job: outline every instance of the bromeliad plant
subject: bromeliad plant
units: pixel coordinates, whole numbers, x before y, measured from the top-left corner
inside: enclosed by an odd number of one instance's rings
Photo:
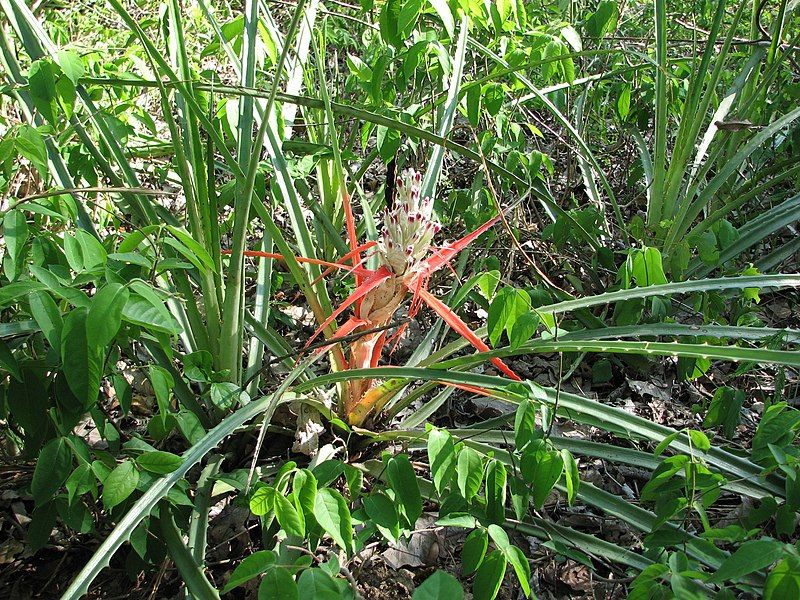
[[[353,313],[330,341],[335,342],[343,337],[365,332],[350,344],[350,358],[342,363],[345,369],[375,368],[379,362],[386,344],[402,335],[409,322],[403,323],[393,335],[388,335],[390,321],[410,293],[412,298],[408,313],[411,319],[417,314],[423,302],[431,308],[452,328],[480,351],[489,351],[488,347],[456,313],[427,289],[430,277],[437,271],[450,264],[454,257],[498,221],[499,215],[457,241],[438,247],[432,245],[434,236],[442,227],[433,214],[433,198],[421,195],[422,173],[407,168],[396,180],[397,202],[393,209],[386,209],[380,239],[374,244],[357,245],[353,237],[355,228],[349,226],[351,252],[341,261],[330,266],[353,271],[357,288],[325,319],[307,342],[307,346],[349,308],[353,306]],[[373,379],[356,379],[345,382],[344,399],[339,403],[343,414],[351,425],[360,425],[374,409],[379,410],[386,397],[385,390],[375,385]],[[362,267],[361,252],[374,247],[380,266],[373,270]],[[504,374],[515,380],[520,379],[500,358],[492,358],[491,362]],[[247,250],[247,256],[283,259],[282,255]],[[348,223],[353,223],[352,210],[345,195],[345,209]],[[294,257],[301,262],[308,261],[303,257]]]

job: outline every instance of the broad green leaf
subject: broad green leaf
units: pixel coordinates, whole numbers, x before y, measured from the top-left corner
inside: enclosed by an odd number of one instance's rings
[[[274,509],[274,499],[276,495],[275,489],[269,486],[262,485],[256,488],[253,492],[249,501],[249,508],[256,516],[264,516]]]
[[[92,470],[91,464],[87,463],[81,463],[66,480],[65,484],[68,494],[68,501],[72,502],[74,498],[90,491],[96,489],[96,481],[95,476]]]
[[[537,410],[535,405],[526,398],[519,405],[516,411],[514,428],[515,434],[515,444],[517,451],[521,451],[534,436],[536,425],[536,416]]]
[[[450,574],[440,570],[437,570],[424,581],[413,593],[412,600],[463,600],[464,594],[462,587],[456,578]]]
[[[471,532],[467,537],[463,545],[461,557],[462,571],[461,569],[462,576],[467,577],[476,571],[483,561],[488,545],[488,533],[486,529],[480,528]]]
[[[443,491],[452,480],[456,470],[456,463],[455,448],[452,437],[448,432],[437,429],[432,429],[428,434],[427,450],[432,478],[437,491],[441,495]]]
[[[114,338],[119,330],[122,320],[122,311],[128,300],[129,294],[128,289],[118,283],[108,283],[99,290],[92,299],[92,303],[88,314],[86,323],[88,340],[100,348],[105,348]]]
[[[398,500],[401,514],[405,516],[408,527],[413,528],[422,511],[422,498],[414,469],[406,455],[399,455],[389,459],[386,471],[388,481]]]
[[[473,597],[477,600],[492,600],[496,597],[504,577],[507,566],[507,560],[504,553],[499,550],[493,550],[484,560],[478,569],[473,585]]]
[[[228,581],[222,590],[222,595],[226,593],[270,569],[276,563],[276,556],[274,552],[267,550],[262,550],[245,557],[239,565],[235,568]]]
[[[103,482],[102,500],[105,508],[110,509],[126,500],[136,488],[139,478],[139,474],[133,462],[129,460],[125,460],[114,468],[108,475]]]
[[[489,535],[496,548],[504,552],[507,550],[510,545],[508,535],[502,527],[496,524],[490,524],[487,529]]]
[[[783,544],[777,541],[768,539],[745,541],[732,555],[727,558],[711,576],[708,581],[714,583],[719,583],[727,581],[735,581],[753,572],[766,568],[781,558],[785,551]]]
[[[564,467],[563,460],[559,452],[548,450],[542,440],[538,445],[531,448],[524,453],[520,462],[520,469],[525,481],[531,484],[533,501],[537,508],[541,508],[554,486],[560,478]]]
[[[159,411],[158,415],[165,426],[167,417],[172,411],[170,403],[171,391],[175,384],[173,377],[167,370],[162,367],[151,364],[148,368],[148,375],[154,391]]]
[[[60,350],[61,346],[61,334],[63,326],[63,319],[61,313],[52,297],[49,293],[41,291],[30,292],[28,297],[31,314],[39,326],[43,334],[52,347]]]
[[[794,556],[787,556],[774,567],[768,576],[764,588],[764,600],[778,600],[791,599],[800,597],[800,559]]]
[[[301,537],[305,535],[305,528],[304,521],[293,504],[287,497],[277,493],[274,499],[274,508],[277,520],[280,525],[288,535]]]
[[[165,474],[170,473],[177,469],[182,463],[181,457],[169,452],[163,451],[152,451],[141,454],[136,460],[136,463],[143,469],[150,472],[158,474]]]
[[[71,390],[87,410],[96,402],[99,390],[103,365],[103,350],[91,342],[87,334],[88,310],[84,308],[75,308],[66,317],[62,331],[61,340],[61,356],[64,374]]]
[[[478,492],[483,479],[483,464],[480,455],[474,449],[467,447],[463,447],[458,454],[457,467],[457,476],[458,486],[462,496],[469,502]]]
[[[133,281],[130,286],[132,293],[123,311],[123,317],[126,321],[159,331],[171,334],[177,334],[183,331],[181,327],[168,311],[160,297],[145,283],[141,281]]]
[[[579,472],[577,462],[569,450],[563,448],[560,450],[564,465],[565,485],[567,492],[567,499],[570,506],[572,505],[577,495],[580,483]]]
[[[530,296],[523,290],[517,290],[513,288],[504,288],[499,291],[490,305],[487,324],[490,342],[493,347],[497,347],[503,332],[511,332],[518,317],[522,314],[530,311]]]
[[[487,464],[486,469],[486,483],[485,487],[486,505],[486,514],[488,519],[493,523],[501,523],[505,521],[505,504],[507,493],[507,474],[505,466],[500,462],[494,459],[490,459]]]
[[[689,430],[688,433],[689,437],[692,441],[693,447],[703,452],[707,452],[710,448],[711,444],[708,438],[702,431],[696,430]]]
[[[31,162],[37,169],[43,180],[47,180],[48,176],[48,158],[46,146],[42,134],[35,128],[24,123],[18,130],[15,145],[20,154]]]
[[[42,505],[51,500],[70,475],[72,464],[72,455],[65,437],[58,437],[47,443],[40,452],[34,471],[31,487],[31,492],[37,505]]]
[[[332,538],[337,545],[349,554],[352,550],[353,533],[351,515],[345,499],[340,493],[329,488],[323,488],[317,491],[314,508],[314,515],[318,523]]]
[[[77,86],[81,77],[83,77],[85,71],[82,59],[80,55],[73,51],[62,50],[57,53],[57,60],[65,76],[76,86]]]
[[[382,6],[379,19],[379,27],[382,38],[389,44],[396,47],[401,47],[403,40],[400,35],[399,28],[399,18],[402,6],[402,0],[387,0]]]
[[[24,246],[28,238],[28,228],[26,218],[23,212],[17,209],[12,209],[6,213],[3,219],[3,233],[8,254],[14,261],[18,261],[22,254]]]
[[[415,26],[422,6],[422,0],[403,0],[400,12],[398,18],[398,22],[397,27],[399,35],[404,39],[409,37]]]
[[[55,124],[56,94],[56,82],[57,74],[56,67],[49,60],[37,60],[31,64],[28,79],[28,89],[32,102],[36,108],[49,123]]]
[[[531,590],[530,583],[531,575],[530,564],[527,558],[520,548],[514,545],[509,545],[505,551],[505,556],[514,569],[523,591],[527,597],[531,597]]]
[[[370,519],[375,525],[384,530],[388,537],[396,541],[400,534],[400,524],[396,506],[390,498],[381,492],[375,492],[364,498],[363,503],[365,509]]]
[[[288,569],[278,565],[274,565],[270,568],[268,568],[259,585],[258,594],[258,600],[299,600],[299,591],[298,586]]]
[[[480,117],[480,110],[482,102],[482,91],[481,87],[477,85],[474,85],[467,90],[465,101],[466,105],[467,118],[473,127],[477,127],[479,125]]]
[[[105,265],[107,258],[107,252],[100,242],[92,235],[84,230],[78,229],[74,234],[81,251],[83,262],[83,268],[86,270],[95,270]]]
[[[633,252],[631,273],[636,280],[637,285],[641,287],[646,287],[654,285],[663,285],[669,283],[664,273],[661,253],[657,248],[645,247],[644,249],[631,251]]]
[[[341,590],[334,579],[326,572],[319,568],[310,568],[303,571],[297,583],[298,587],[299,596],[305,599],[324,600],[341,600],[342,596]]]
[[[513,325],[509,334],[509,339],[511,348],[516,349],[529,340],[535,334],[540,322],[540,317],[536,312],[531,311],[522,313],[518,316]]]

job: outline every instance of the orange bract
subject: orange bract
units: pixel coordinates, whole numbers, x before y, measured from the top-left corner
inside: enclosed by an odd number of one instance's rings
[[[357,245],[355,238],[355,226],[348,194],[343,189],[342,194],[350,252],[335,263],[296,256],[299,261],[328,267],[323,276],[335,269],[353,272],[357,289],[322,322],[308,341],[306,347],[315,339],[349,307],[353,306],[353,314],[337,331],[337,335],[329,339],[331,346],[346,335],[387,326],[396,311],[411,293],[412,300],[408,316],[413,318],[424,303],[434,310],[448,325],[480,351],[489,351],[488,346],[445,304],[426,289],[431,275],[451,262],[456,255],[499,220],[499,215],[462,238],[435,250],[431,246],[432,237],[441,227],[432,217],[432,199],[420,197],[421,174],[408,168],[397,179],[397,201],[394,209],[385,212],[380,241]],[[360,425],[375,406],[380,406],[380,392],[369,378],[348,381],[342,407],[345,416],[351,424]],[[365,333],[350,344],[350,358],[344,366],[349,369],[376,368],[387,340],[387,330]],[[382,264],[377,270],[362,267],[361,253],[375,245]],[[500,358],[494,358],[490,361],[503,373],[514,380],[521,380]],[[245,255],[281,259],[281,255],[250,251]],[[401,327],[394,336],[399,337],[406,327]]]

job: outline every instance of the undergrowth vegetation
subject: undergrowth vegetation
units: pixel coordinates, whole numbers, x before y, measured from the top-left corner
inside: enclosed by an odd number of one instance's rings
[[[446,599],[471,597],[796,598],[800,595],[800,554],[795,530],[800,509],[798,267],[800,200],[800,3],[781,0],[675,2],[415,0],[184,1],[114,0],[87,5],[0,0],[0,248],[0,472],[0,585],[13,597],[364,598]],[[404,566],[414,568],[412,584],[392,589]],[[369,571],[394,564],[378,587]],[[43,580],[37,569],[55,556],[59,562]]]

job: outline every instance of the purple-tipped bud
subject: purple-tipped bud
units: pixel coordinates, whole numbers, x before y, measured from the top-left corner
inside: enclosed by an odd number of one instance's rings
[[[419,184],[422,180],[422,176],[420,172],[415,172],[414,178],[415,182]]]
[[[407,246],[406,251],[405,251],[407,255],[411,255],[412,254],[414,249],[412,245],[408,245],[410,246]]]
[[[403,189],[403,181],[401,177],[397,177],[396,180],[396,185],[397,189]]]

